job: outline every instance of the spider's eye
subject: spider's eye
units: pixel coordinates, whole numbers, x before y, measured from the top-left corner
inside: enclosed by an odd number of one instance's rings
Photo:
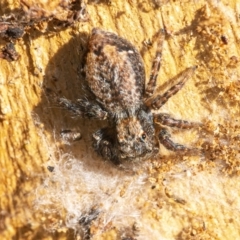
[[[141,137],[143,141],[144,140],[146,139],[146,134],[144,132]]]

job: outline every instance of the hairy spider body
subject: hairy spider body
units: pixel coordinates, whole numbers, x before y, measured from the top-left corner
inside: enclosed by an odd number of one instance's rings
[[[108,116],[113,126],[112,134],[116,136],[111,141],[111,151],[105,154],[104,146],[95,141],[95,148],[101,152],[104,152],[104,157],[112,159],[123,158],[131,158],[142,157],[148,153],[152,152],[155,145],[155,132],[153,122],[153,117],[150,109],[144,106],[143,97],[145,85],[145,71],[143,62],[139,53],[134,46],[124,39],[112,33],[102,31],[98,29],[94,29],[91,36],[89,43],[86,66],[86,80],[91,90],[96,97],[96,101],[108,112]],[[95,136],[94,140],[96,140],[96,133]]]
[[[143,99],[145,80],[145,74],[143,61],[139,53],[132,44],[116,35],[112,33],[102,31],[98,29],[93,29],[91,37],[89,42],[86,66],[86,80],[91,90],[96,97],[96,100],[109,112],[120,116],[122,112],[126,112],[129,108],[130,111],[139,108],[143,103]]]
[[[158,139],[167,149],[178,151],[188,149],[182,145],[173,143],[168,132],[165,128],[157,128],[155,122],[171,126],[182,128],[187,128],[193,126],[186,121],[176,120],[165,114],[153,114],[151,109],[159,109],[170,97],[178,92],[183,86],[189,77],[193,74],[195,67],[187,68],[179,77],[178,82],[165,93],[162,96],[158,95],[154,97],[153,95],[160,66],[162,46],[164,38],[164,32],[160,30],[157,45],[157,49],[155,58],[153,62],[150,80],[145,88],[145,71],[143,61],[138,51],[131,43],[124,39],[113,33],[94,28],[89,41],[85,68],[87,84],[95,99],[91,102],[85,99],[80,99],[75,104],[66,99],[62,98],[60,100],[61,105],[78,115],[84,117],[96,118],[109,121],[109,126],[99,130],[93,134],[93,145],[96,151],[105,159],[111,160],[115,163],[120,163],[123,159],[132,160],[136,160],[145,159],[157,153],[159,149]]]

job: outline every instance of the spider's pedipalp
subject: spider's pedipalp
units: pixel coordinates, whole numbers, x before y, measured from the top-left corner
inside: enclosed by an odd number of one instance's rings
[[[117,155],[117,150],[115,145],[114,136],[114,129],[107,127],[108,128],[104,128],[100,129],[93,134],[92,136],[93,146],[96,152],[100,155],[106,160],[110,160],[111,161],[115,164],[117,165],[121,162],[119,162],[119,158]]]

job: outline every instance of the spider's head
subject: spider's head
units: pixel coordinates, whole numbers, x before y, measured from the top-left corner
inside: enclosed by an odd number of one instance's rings
[[[152,113],[150,111],[146,111],[142,109],[127,114],[123,117],[118,119],[116,127],[117,133],[117,141],[119,154],[119,158],[124,159],[133,159],[144,158],[152,154],[156,149],[155,132]]]

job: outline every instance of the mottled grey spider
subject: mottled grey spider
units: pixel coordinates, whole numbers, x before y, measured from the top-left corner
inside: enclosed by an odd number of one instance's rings
[[[172,118],[168,114],[159,113],[155,114],[151,110],[156,110],[161,108],[171,96],[175,95],[184,85],[187,80],[192,76],[196,67],[194,66],[186,69],[178,78],[176,84],[169,89],[162,95],[153,95],[160,66],[162,47],[165,36],[164,30],[159,31],[157,42],[157,49],[151,72],[150,79],[145,88],[145,71],[143,61],[138,51],[131,43],[124,39],[113,33],[94,28],[90,37],[86,59],[85,71],[86,75],[86,82],[90,90],[94,97],[91,101],[85,98],[80,99],[73,103],[64,98],[58,99],[61,105],[75,114],[82,117],[95,118],[102,120],[108,119],[109,126],[99,130],[93,134],[93,145],[95,150],[105,159],[110,160],[117,164],[122,162],[122,160],[135,160],[146,159],[153,155],[157,154],[159,150],[159,141],[168,149],[174,151],[185,151],[189,149],[184,146],[173,142],[166,128],[161,127],[161,125],[186,129],[194,126],[196,124],[185,121]]]

